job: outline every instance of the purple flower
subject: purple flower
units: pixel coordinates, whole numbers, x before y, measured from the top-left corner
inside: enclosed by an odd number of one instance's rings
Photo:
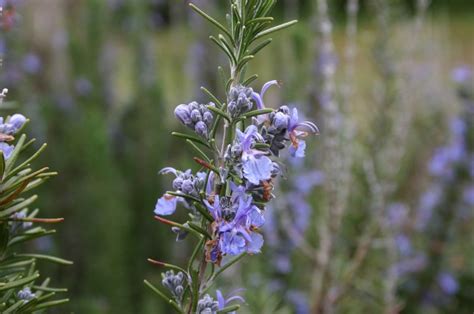
[[[194,101],[188,104],[181,104],[176,107],[174,112],[176,117],[186,126],[196,132],[200,136],[207,139],[209,130],[212,126],[214,119],[212,112],[208,108],[207,106],[216,106],[212,102],[207,105],[197,103]]]
[[[305,151],[306,145],[305,141],[300,138],[305,137],[310,133],[318,133],[319,131],[317,127],[314,123],[307,121],[299,122],[297,109],[293,108],[289,121],[288,125],[288,129],[289,137],[291,142],[290,151],[291,156],[300,158],[305,156]]]
[[[301,292],[300,291],[290,290],[287,294],[287,298],[289,302],[293,304],[295,308],[295,314],[306,314],[310,313],[310,306],[308,302],[308,298]]]
[[[246,240],[243,235],[236,230],[232,230],[221,235],[219,245],[220,243],[220,249],[223,254],[234,255],[238,255],[246,251],[246,244],[247,246]]]
[[[252,97],[255,101],[258,109],[262,109],[265,108],[264,101],[263,103],[263,98],[268,88],[274,85],[279,86],[281,86],[280,82],[276,80],[272,80],[264,84],[260,93],[254,92],[252,93]]]
[[[251,88],[240,85],[232,87],[229,93],[227,110],[233,118],[238,117],[242,114],[251,110],[254,105],[252,99],[253,89]]]
[[[463,196],[465,202],[470,206],[474,206],[474,184],[472,184],[470,185],[464,189]]]
[[[266,156],[264,152],[252,148],[253,144],[258,140],[263,142],[263,139],[259,133],[257,127],[251,124],[244,132],[237,130],[237,144],[242,152],[241,159],[242,163],[243,177],[251,183],[255,185],[259,185],[261,181],[265,181],[270,180],[272,176],[273,164],[272,160]]]
[[[165,216],[170,215],[172,215],[176,210],[177,203],[178,199],[178,197],[172,195],[166,194],[165,194],[160,198],[159,198],[156,204],[154,212],[157,215]]]
[[[216,290],[216,294],[218,303],[218,309],[221,310],[225,308],[227,306],[232,302],[237,301],[244,303],[246,301],[240,296],[235,295],[233,296],[228,296],[224,297],[220,290]],[[230,314],[234,314],[237,312],[233,311],[231,312],[227,312]]]
[[[159,173],[162,174],[173,174],[177,177],[173,181],[173,187],[176,191],[193,196],[198,197],[200,190],[204,185],[206,173],[202,172],[198,172],[195,176],[192,173],[191,168],[183,172],[175,169],[171,167],[167,167],[162,169]],[[181,197],[177,197],[169,194],[164,194],[157,202],[155,208],[155,214],[160,215],[169,215],[173,214],[176,210],[177,202],[179,201],[186,202],[186,200]],[[208,187],[207,185],[206,190],[210,188],[208,183]]]
[[[395,238],[395,242],[401,255],[406,256],[410,255],[412,251],[412,248],[411,241],[406,235],[402,234],[398,234]]]
[[[15,114],[11,116],[9,120],[9,124],[10,124],[13,130],[13,133],[15,133],[22,128],[25,123],[27,119],[21,114]]]
[[[451,295],[455,294],[458,290],[459,288],[459,284],[451,274],[446,272],[444,272],[438,275],[438,282],[440,286],[444,293]]]
[[[37,54],[32,53],[28,53],[23,59],[22,65],[24,70],[28,73],[31,74],[35,74],[39,72],[41,68],[41,61]]]
[[[321,171],[316,170],[312,171],[306,172],[305,173],[295,176],[293,182],[294,189],[303,194],[305,194],[311,192],[314,187],[317,186],[321,185],[324,181],[324,173]]]
[[[23,126],[26,122],[27,119],[22,115],[20,114],[13,114],[4,124],[2,116],[1,118],[0,116],[0,133],[7,135],[15,135]]]
[[[272,80],[264,84],[260,93],[254,92],[252,93],[252,97],[255,102],[256,102],[257,108],[258,109],[264,109],[265,105],[263,99],[264,96],[269,87],[274,86],[272,85],[281,86],[280,82],[276,80]],[[260,115],[256,118],[258,123],[260,124],[267,120],[268,120],[268,114],[263,114],[265,115]]]
[[[8,144],[4,142],[0,142],[0,151],[3,153],[3,157],[6,159],[10,158],[15,148],[13,145],[8,145]]]
[[[263,237],[253,230],[260,227],[264,224],[264,219],[262,211],[252,203],[253,199],[248,195],[236,197],[222,197],[216,196],[212,205],[208,201],[204,201],[215,221],[214,228],[219,240],[219,249],[225,255],[237,255],[244,252],[253,253],[259,253],[263,243]]]
[[[452,72],[452,77],[453,81],[459,84],[465,84],[469,82],[472,78],[472,71],[470,67],[466,65],[465,65],[455,68]]]
[[[407,207],[403,204],[399,203],[394,203],[389,206],[387,210],[388,212],[388,218],[391,225],[399,228],[400,227],[404,224],[406,223],[408,216],[408,211]]]
[[[88,79],[85,77],[79,77],[79,78],[75,80],[75,89],[78,94],[82,96],[86,96],[90,94],[92,92],[93,88],[93,86],[89,79]]]

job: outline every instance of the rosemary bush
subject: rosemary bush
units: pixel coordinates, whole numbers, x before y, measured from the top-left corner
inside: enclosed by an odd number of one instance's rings
[[[283,106],[276,110],[264,107],[263,97],[268,88],[280,82],[274,80],[265,84],[259,94],[248,85],[256,79],[257,75],[246,76],[247,63],[265,47],[271,43],[271,39],[262,39],[268,35],[292,25],[294,21],[271,27],[273,19],[269,14],[276,1],[272,0],[235,0],[230,3],[230,12],[226,15],[227,27],[191,3],[191,8],[218,28],[220,35],[209,37],[229,58],[229,73],[220,67],[227,99],[221,100],[205,88],[200,88],[210,97],[210,103],[202,104],[195,101],[177,106],[174,112],[179,121],[196,134],[187,134],[172,132],[174,136],[181,138],[194,149],[197,155],[194,160],[200,168],[195,174],[191,169],[183,171],[168,167],[161,170],[161,174],[173,174],[175,178],[172,183],[173,191],[166,192],[158,201],[155,209],[156,219],[170,226],[177,235],[177,240],[182,240],[188,235],[196,236],[197,242],[187,265],[183,267],[150,259],[152,263],[169,268],[162,276],[162,283],[168,292],[163,292],[149,282],[144,282],[179,313],[224,313],[237,311],[240,306],[233,301],[245,301],[239,296],[224,297],[218,289],[214,298],[207,293],[219,275],[246,255],[259,253],[264,241],[259,229],[263,226],[266,203],[275,197],[272,193],[274,180],[282,173],[282,163],[275,160],[286,146],[292,157],[304,157],[306,144],[302,138],[319,130],[312,122],[298,122],[298,110]],[[180,223],[163,218],[174,213],[179,202],[188,212],[188,221]]]
[[[45,309],[68,302],[66,298],[59,299],[55,297],[57,293],[67,290],[49,287],[50,279],[41,277],[36,267],[36,263],[43,260],[68,265],[72,263],[59,258],[46,255],[24,252],[22,248],[27,243],[39,238],[52,234],[56,230],[49,230],[35,224],[44,224],[62,222],[62,218],[53,219],[37,218],[39,210],[34,208],[34,203],[37,199],[38,195],[30,195],[32,191],[57,172],[50,172],[48,167],[34,168],[30,165],[42,152],[46,147],[45,143],[31,155],[27,154],[35,139],[27,140],[25,133],[18,137],[28,120],[22,114],[15,114],[6,118],[0,117],[0,313],[26,313],[39,312]],[[0,95],[0,104],[6,94],[6,88]]]

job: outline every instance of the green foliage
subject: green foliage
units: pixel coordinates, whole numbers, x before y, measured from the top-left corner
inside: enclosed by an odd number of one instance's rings
[[[36,239],[52,234],[55,230],[46,229],[39,225],[60,222],[64,219],[48,219],[38,218],[39,209],[34,209],[33,203],[37,200],[37,195],[31,195],[31,191],[56,174],[47,167],[36,169],[31,164],[45,148],[45,144],[27,158],[28,147],[32,146],[35,140],[26,141],[27,137],[23,134],[15,143],[15,148],[7,160],[0,151],[0,309],[1,313],[26,313],[41,312],[49,308],[68,302],[67,298],[59,298],[55,295],[68,290],[49,287],[50,278],[42,279],[36,267],[37,261],[45,261],[69,266],[72,262],[59,258],[47,255],[26,253],[21,253],[27,244]],[[26,291],[34,293],[26,298],[20,295]]]
[[[230,69],[230,78],[226,83],[226,90],[228,90],[233,83],[246,82],[248,83],[258,77],[255,75],[245,78],[246,67],[249,61],[253,59],[260,51],[271,43],[271,38],[260,42],[260,39],[278,31],[294,25],[297,21],[295,20],[271,27],[270,26],[274,19],[268,15],[276,5],[276,0],[231,0],[230,12],[226,15],[227,27],[203,11],[191,2],[190,7],[208,21],[218,28],[223,34],[219,34],[217,38],[213,36],[208,37],[229,57]]]

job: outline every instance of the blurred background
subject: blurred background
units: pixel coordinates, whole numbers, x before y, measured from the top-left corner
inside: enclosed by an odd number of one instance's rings
[[[474,66],[474,2],[469,0],[329,1],[328,11],[317,0],[280,0],[274,13],[277,22],[297,18],[299,24],[275,36],[272,45],[251,63],[251,71],[260,75],[252,85],[257,91],[264,82],[277,78],[284,84],[268,93],[266,102],[268,106],[295,105],[320,126],[321,135],[311,139],[306,163],[294,163],[278,190],[296,198],[274,203],[274,213],[269,215],[264,255],[251,257],[220,285],[227,292],[243,287],[247,303],[241,313],[308,313],[309,305],[317,299],[332,300],[331,310],[342,313],[471,313],[474,309],[474,204],[453,199],[444,206],[430,206],[439,212],[431,213],[430,229],[413,225],[438,179],[429,172],[430,159],[440,146],[448,145],[451,139],[450,120],[463,116],[462,102],[456,97],[457,86],[452,80],[451,70],[460,66]],[[158,170],[168,165],[184,169],[194,167],[191,151],[169,133],[181,127],[173,117],[174,106],[194,100],[208,101],[198,87],[204,86],[222,97],[225,91],[216,66],[226,66],[226,59],[207,38],[216,31],[189,9],[185,0],[0,0],[5,12],[1,22],[0,53],[4,63],[0,73],[0,86],[9,88],[8,98],[16,107],[2,109],[2,115],[19,111],[32,120],[27,130],[41,142],[50,144],[41,161],[60,174],[41,188],[40,205],[45,216],[65,217],[65,222],[57,227],[57,234],[48,241],[36,242],[37,249],[75,261],[74,266],[44,269],[58,286],[69,287],[71,302],[56,312],[60,313],[167,313],[171,311],[142,284],[144,278],[159,283],[161,270],[147,263],[147,257],[183,264],[191,246],[186,242],[175,243],[172,232],[152,218],[156,200],[171,184],[157,175]],[[196,4],[221,20],[227,9],[227,1],[195,0]],[[312,246],[328,259],[313,256]],[[473,183],[472,178],[461,184],[463,189]],[[441,249],[432,251],[434,237]],[[307,175],[295,181],[294,175]],[[462,194],[461,187],[453,191]]]

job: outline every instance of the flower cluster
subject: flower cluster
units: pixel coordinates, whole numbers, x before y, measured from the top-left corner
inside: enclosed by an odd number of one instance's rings
[[[239,86],[232,87],[229,94],[228,105],[228,110],[231,116],[235,118],[251,110],[254,105],[252,100],[252,96],[254,92],[252,88],[246,87],[241,85],[237,85]]]
[[[2,300],[1,313],[28,313],[42,311],[47,308],[65,303],[68,299],[54,299],[55,293],[45,293],[50,290],[59,292],[63,290],[48,286],[49,279],[40,281],[40,275],[35,266],[37,259],[43,259],[66,265],[73,264],[63,259],[46,255],[30,254],[24,251],[28,246],[18,249],[18,243],[27,243],[47,235],[52,232],[39,225],[62,222],[62,218],[38,218],[39,209],[29,210],[35,207],[36,195],[30,195],[31,191],[57,173],[49,172],[49,168],[45,167],[38,170],[30,167],[34,160],[40,155],[46,144],[41,147],[31,155],[25,155],[28,150],[24,149],[35,140],[28,141],[26,134],[16,137],[28,121],[22,114],[15,114],[5,118],[0,116],[0,184],[2,188],[0,192],[0,231],[2,242],[0,250],[0,263],[3,268],[0,272],[0,282],[3,283],[0,295]],[[0,103],[5,96],[6,89],[0,95]],[[8,265],[15,265],[9,268]],[[18,254],[19,250],[23,254]]]
[[[213,299],[210,295],[206,294],[203,298],[198,301],[197,310],[197,314],[212,314],[217,313],[217,311],[225,309],[231,302],[236,301],[244,302],[243,298],[239,296],[233,296],[225,298],[221,292],[222,291],[216,290],[217,300]],[[235,311],[226,312],[230,314],[235,314]]]
[[[175,115],[184,125],[193,130],[199,135],[205,138],[207,138],[214,119],[213,115],[207,106],[216,107],[212,102],[207,105],[200,104],[194,101],[188,104],[182,104],[176,107],[175,111]]]
[[[35,298],[37,296],[33,293],[32,293],[30,288],[28,287],[23,288],[25,289],[20,290],[17,294],[18,299],[22,300],[29,301]]]
[[[0,116],[0,151],[2,151],[5,159],[9,159],[14,149],[14,146],[7,143],[14,140],[14,135],[19,132],[25,123],[26,119],[23,115],[19,114],[15,114],[10,117],[4,120],[4,118]]]
[[[453,80],[457,83],[459,96],[463,103],[462,114],[452,119],[450,127],[450,139],[447,144],[436,149],[428,164],[428,171],[432,178],[432,183],[420,199],[415,219],[409,216],[407,207],[399,204],[394,204],[388,208],[389,212],[390,223],[396,232],[395,242],[398,248],[400,259],[398,263],[394,266],[399,276],[409,274],[401,287],[412,298],[422,298],[427,303],[437,306],[450,300],[456,293],[462,289],[452,266],[443,256],[451,253],[444,249],[445,243],[449,238],[453,226],[470,215],[472,218],[472,209],[474,205],[474,95],[469,88],[473,73],[467,68],[458,68],[453,73]],[[426,248],[422,250],[416,249],[413,240],[410,236],[410,231],[415,231],[426,236]]]
[[[272,28],[268,25],[272,18],[267,15],[275,4],[273,0],[256,0],[251,3],[238,0],[231,3],[228,29],[191,2],[190,7],[225,34],[210,38],[229,58],[229,78],[225,80],[225,101],[221,100],[205,88],[201,88],[213,102],[202,104],[195,101],[177,106],[174,112],[177,119],[195,134],[171,133],[185,140],[197,154],[193,159],[201,168],[195,172],[191,170],[182,171],[168,167],[160,172],[174,174],[175,178],[172,183],[173,191],[168,191],[157,201],[154,212],[157,220],[170,226],[173,232],[177,233],[177,239],[182,240],[188,235],[196,236],[198,240],[186,268],[152,260],[155,264],[183,271],[187,279],[184,289],[184,306],[177,297],[174,289],[168,297],[149,283],[144,282],[179,312],[198,313],[232,313],[240,307],[236,304],[226,305],[232,300],[244,301],[239,297],[232,297],[226,301],[217,291],[217,302],[206,293],[218,275],[245,255],[260,253],[264,241],[261,231],[265,221],[264,214],[267,203],[274,198],[273,187],[276,179],[281,172],[281,163],[275,160],[288,145],[291,156],[303,157],[306,145],[303,137],[318,131],[314,123],[298,121],[298,110],[283,106],[276,110],[265,107],[263,98],[268,88],[279,83],[275,80],[265,84],[260,93],[248,86],[258,75],[245,77],[247,63],[272,40],[257,42],[261,37],[292,25],[296,20]],[[188,221],[181,223],[163,218],[175,213],[179,202],[186,209]],[[222,68],[221,74],[224,78],[227,72]]]
[[[451,204],[455,202],[460,204],[468,208],[474,206],[474,112],[474,95],[469,88],[472,78],[472,71],[466,67],[461,67],[453,70],[453,79],[458,85],[458,90],[460,98],[463,102],[462,114],[452,119],[450,126],[450,131],[451,137],[450,142],[446,145],[436,149],[429,163],[428,168],[429,172],[434,179],[434,182],[421,198],[420,207],[418,213],[418,226],[421,230],[426,226],[428,221],[437,207],[443,206],[443,202],[447,202]],[[447,186],[452,189],[457,188],[453,193],[452,199],[446,199],[450,197],[447,193]]]
[[[185,276],[183,272],[179,272],[176,274],[171,270],[162,274],[162,285],[166,287],[170,292],[175,300],[180,304],[184,293],[185,280]]]
[[[276,161],[272,160],[272,156],[279,156],[280,152],[290,143],[289,150],[292,156],[303,157],[306,145],[303,137],[318,131],[316,126],[311,122],[306,121],[302,122],[298,121],[298,112],[296,108],[291,110],[285,105],[276,110],[264,109],[262,97],[266,88],[259,94],[250,89],[239,85],[231,88],[229,106],[227,106],[228,117],[239,119],[241,114],[261,108],[252,124],[243,129],[236,127],[234,136],[225,151],[223,162],[214,166],[208,165],[208,172],[201,171],[193,175],[191,170],[181,171],[168,167],[163,169],[160,173],[173,173],[176,177],[171,185],[176,192],[168,192],[158,200],[155,209],[157,215],[170,215],[175,212],[178,200],[182,200],[196,214],[196,207],[203,205],[211,216],[211,238],[206,244],[208,262],[219,264],[224,255],[238,255],[242,253],[258,253],[263,245],[263,237],[257,230],[263,226],[265,205],[272,197],[273,181],[280,172],[280,167]],[[193,102],[188,105],[179,105],[175,111],[176,117],[185,125],[193,128],[198,135],[202,135],[194,123],[202,117],[206,117],[206,122],[212,122],[214,118],[213,114],[208,108],[214,104],[206,106]],[[202,196],[202,204],[197,202]],[[214,170],[218,167],[219,171]]]

